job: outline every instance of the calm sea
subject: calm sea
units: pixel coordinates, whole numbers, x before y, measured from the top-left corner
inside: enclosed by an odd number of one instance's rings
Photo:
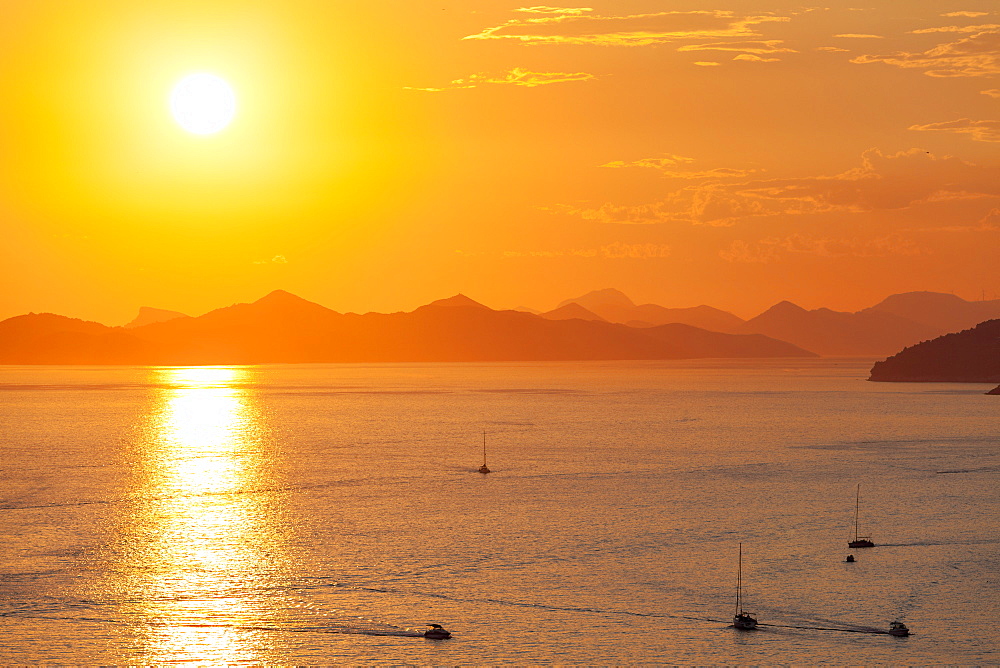
[[[869,360],[828,359],[739,362],[345,365],[168,368],[0,367],[0,663],[205,664],[529,664],[816,664],[1000,664],[1000,420],[1000,400],[980,385],[868,383]],[[738,548],[742,542],[746,606],[764,626],[752,633],[732,629]],[[855,551],[856,563],[846,563],[859,483],[861,532],[879,546]],[[433,621],[453,631],[453,640],[433,641],[417,635]],[[877,633],[899,618],[915,633],[904,639]],[[484,429],[491,475],[479,475]]]

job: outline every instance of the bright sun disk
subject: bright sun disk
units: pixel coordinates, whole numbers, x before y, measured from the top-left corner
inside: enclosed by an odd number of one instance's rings
[[[196,73],[187,76],[177,83],[170,94],[170,107],[173,117],[182,128],[194,134],[205,135],[216,133],[228,126],[236,112],[236,99],[234,91],[224,79],[209,73]]]

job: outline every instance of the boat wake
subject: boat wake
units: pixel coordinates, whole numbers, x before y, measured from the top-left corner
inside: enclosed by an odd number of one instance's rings
[[[769,623],[758,623],[758,627],[784,628],[802,630],[853,633],[890,635],[888,631],[874,627],[865,626],[861,626],[853,628],[841,627],[829,627],[781,624]]]
[[[918,547],[937,546],[960,545],[989,545],[1000,544],[1000,539],[969,539],[967,540],[929,541],[917,541],[905,543],[880,543],[879,548],[892,547]]]
[[[983,473],[1000,472],[1000,466],[984,466],[984,467],[961,469],[954,469],[938,470],[934,472],[937,474],[950,474],[973,473]]]

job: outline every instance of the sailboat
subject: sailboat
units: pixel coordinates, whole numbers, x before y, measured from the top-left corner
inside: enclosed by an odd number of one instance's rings
[[[753,630],[757,628],[758,623],[755,617],[750,613],[744,612],[742,606],[742,542],[739,545],[739,561],[736,594],[736,608],[733,620],[733,625],[736,629],[745,630]]]
[[[492,472],[487,466],[486,461],[486,432],[484,429],[483,434],[483,465],[477,470],[482,474],[487,474]]]
[[[875,545],[869,536],[865,537],[859,536],[858,529],[859,504],[860,500],[860,483],[857,487],[855,521],[855,533],[854,540],[849,542],[848,544],[850,548],[861,548],[874,547]]]

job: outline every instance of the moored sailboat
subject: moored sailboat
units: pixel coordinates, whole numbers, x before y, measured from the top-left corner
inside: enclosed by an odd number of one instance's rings
[[[850,548],[859,548],[874,547],[875,545],[872,541],[870,536],[859,536],[859,515],[860,493],[860,483],[857,487],[856,500],[855,525],[854,540],[850,541],[848,544]]]
[[[482,474],[487,474],[492,472],[487,466],[486,459],[486,432],[484,429],[483,434],[483,463],[481,467],[479,467],[478,472]]]
[[[745,630],[753,630],[757,628],[758,622],[756,618],[750,613],[744,611],[742,607],[742,542],[739,545],[739,556],[736,595],[736,605],[735,614],[733,620],[733,625],[736,629]]]

